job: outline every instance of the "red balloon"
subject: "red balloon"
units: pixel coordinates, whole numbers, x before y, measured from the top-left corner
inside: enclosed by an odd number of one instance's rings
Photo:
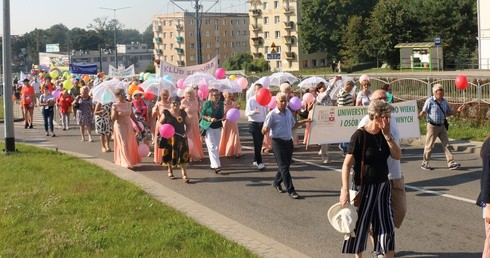
[[[455,82],[456,87],[461,90],[466,90],[469,84],[467,77],[463,75],[460,75],[456,77]]]
[[[269,89],[265,88],[262,88],[258,90],[256,94],[256,99],[259,105],[265,106],[269,104],[272,97],[270,92]]]
[[[144,94],[144,98],[149,101],[153,100],[154,96],[155,95],[149,92],[145,92]]]

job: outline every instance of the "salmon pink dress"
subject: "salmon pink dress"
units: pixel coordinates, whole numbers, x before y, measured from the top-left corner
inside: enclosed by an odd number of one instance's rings
[[[117,118],[114,122],[113,128],[114,142],[114,163],[127,168],[131,168],[141,162],[141,158],[138,154],[138,146],[135,133],[132,125],[131,120],[132,107],[130,102],[117,102],[113,104],[113,106],[117,114]]]
[[[237,122],[233,122],[225,120],[223,123],[223,128],[221,134],[220,144],[219,149],[219,155],[227,157],[238,156],[242,155],[242,148],[240,140]],[[237,108],[236,102],[232,101],[225,101],[224,106],[225,116],[227,111],[233,108]]]
[[[159,148],[158,143],[157,135],[159,135],[159,129],[161,125],[160,121],[159,120],[165,109],[169,109],[170,107],[170,103],[164,103],[160,101],[155,104],[156,110],[156,120],[155,129],[154,136],[155,134],[154,145],[154,163],[159,164],[163,163],[162,162],[162,155],[163,153],[161,148]]]
[[[199,123],[199,115],[200,109],[198,100],[195,97],[194,100],[183,99],[181,103],[181,107],[187,114],[187,119],[190,127],[187,133],[187,138],[192,141],[192,145],[193,147],[189,149],[189,156],[192,161],[198,161],[202,160],[204,156],[202,144],[202,139],[200,134]]]

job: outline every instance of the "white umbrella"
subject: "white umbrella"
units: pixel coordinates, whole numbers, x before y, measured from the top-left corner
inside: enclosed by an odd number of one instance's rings
[[[91,89],[91,93],[95,102],[100,102],[104,104],[116,101],[116,97],[114,94],[115,90],[119,88],[123,89],[127,88],[125,84],[118,80],[113,80],[115,79],[111,80],[108,80],[104,81]]]
[[[345,82],[351,80],[353,81],[353,77],[341,76],[341,79],[337,81],[333,86],[332,84],[334,79],[335,78],[331,78],[329,81],[329,83],[333,88],[330,94],[330,96],[332,100],[336,100],[337,98],[337,94],[343,86]],[[356,87],[355,85],[350,93],[352,95],[356,94],[355,93]]]
[[[189,87],[193,87],[198,85],[204,83],[209,86],[216,82],[217,80],[215,77],[209,74],[205,73],[195,73],[185,78],[187,79],[184,80],[184,85]]]
[[[305,79],[298,84],[299,87],[304,89],[308,89],[314,87],[316,87],[319,83],[323,82],[326,85],[329,83],[323,78],[317,76],[313,76],[306,79]]]
[[[166,89],[167,90],[168,90],[170,95],[172,96],[176,95],[177,89],[175,85],[170,81],[166,79],[162,78],[152,78],[143,82],[140,86],[145,92],[148,92],[153,94],[154,95],[159,96],[162,90]]]
[[[230,78],[224,78],[226,79],[222,79],[218,80],[210,85],[209,84],[209,88],[215,88],[222,92],[225,90],[227,90],[232,93],[241,93],[242,91],[242,89],[238,83],[234,80],[228,79]]]
[[[287,82],[292,85],[293,84],[299,81],[299,79],[290,73],[286,72],[276,72],[269,76],[270,84],[270,85],[274,85],[279,86],[283,83]]]

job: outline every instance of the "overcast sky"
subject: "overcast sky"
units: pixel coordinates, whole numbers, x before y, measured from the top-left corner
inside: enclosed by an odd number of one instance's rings
[[[116,18],[123,24],[125,29],[135,29],[142,32],[151,24],[152,17],[157,14],[179,12],[183,11],[168,0],[61,0],[10,0],[10,25],[12,35],[21,35],[36,29],[47,29],[53,25],[61,23],[70,29],[77,27],[85,29],[95,18],[102,17],[114,18],[114,11],[102,9],[100,7],[115,9],[129,7],[129,8],[116,11]],[[214,12],[242,12],[244,13],[248,11],[246,0],[220,0],[212,7],[216,0],[199,0],[205,12],[210,9]],[[191,12],[195,12],[191,3],[195,3],[195,0],[174,0],[178,5]],[[0,12],[1,22],[3,25],[3,0],[2,2],[2,12]],[[3,34],[3,27],[0,27],[0,34]]]

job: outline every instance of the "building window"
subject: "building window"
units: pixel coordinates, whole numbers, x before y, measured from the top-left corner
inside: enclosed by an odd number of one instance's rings
[[[216,36],[216,42],[219,43],[220,41],[220,37],[218,36]]]
[[[174,50],[174,45],[172,44],[174,43],[170,44],[170,50]]]
[[[277,9],[279,6],[279,2],[278,1],[274,1],[274,9]]]
[[[263,9],[266,10],[267,10],[268,6],[268,4],[269,3],[265,2],[263,4]]]
[[[228,34],[228,32],[226,30],[223,32],[224,36],[227,36]]]
[[[264,24],[268,24],[269,22],[269,17],[264,17]]]
[[[172,26],[173,22],[172,20],[169,20],[169,26]]]
[[[170,32],[170,38],[173,38],[173,32]]]
[[[245,36],[247,35],[247,31],[245,29],[243,32],[244,37]]]
[[[280,31],[275,31],[275,38],[277,39],[281,37],[281,35]]]
[[[315,59],[313,60],[312,61],[312,66],[315,67],[317,66],[317,60]]]
[[[162,25],[165,26],[166,26],[166,20],[163,20]]]
[[[166,38],[166,34],[167,36],[166,32],[163,32],[163,33],[162,37],[165,38]]]
[[[189,24],[193,25],[194,23],[195,25],[195,19],[193,18],[191,18]]]
[[[163,44],[163,50],[167,50],[167,44]]]
[[[210,32],[208,31],[207,30],[205,34],[207,38],[208,37],[210,36]]]
[[[308,60],[304,60],[303,63],[303,67],[306,68],[308,67]]]
[[[264,32],[264,37],[265,39],[269,39],[270,35],[271,34],[267,31]]]
[[[171,55],[171,61],[174,61],[174,57],[175,56]]]
[[[280,17],[278,16],[274,16],[274,22],[275,24],[280,23]]]
[[[210,23],[210,19],[208,18],[206,19],[205,20],[205,24],[209,25]]]
[[[267,53],[269,53],[269,46],[265,46],[264,48],[264,52]]]
[[[276,49],[277,53],[281,53],[281,46],[276,46]]]
[[[190,43],[190,46],[188,46],[192,49],[196,48],[195,47],[195,43]]]
[[[280,61],[276,61],[276,66],[277,68],[281,68],[282,66],[282,62]]]
[[[219,31],[219,25],[216,24],[215,27],[215,31]]]
[[[163,57],[164,61],[168,61],[168,60],[167,56],[165,56]]]
[[[189,32],[189,37],[194,37],[194,31],[190,31],[192,32]]]

